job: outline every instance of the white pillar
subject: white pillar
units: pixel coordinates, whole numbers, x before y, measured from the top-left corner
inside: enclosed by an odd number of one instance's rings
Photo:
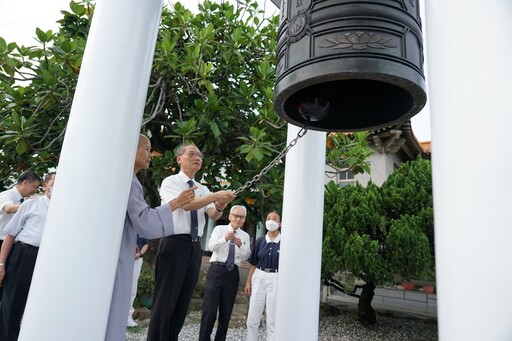
[[[276,329],[276,340],[310,341],[318,339],[318,333],[322,237],[326,132],[308,131],[287,154],[286,158],[282,224],[282,233],[283,237],[281,246],[277,296]],[[301,129],[288,123],[288,144]]]
[[[20,340],[51,340],[100,341],[104,338],[129,191],[139,130],[145,101],[162,7],[161,0],[102,0],[97,3],[59,162],[57,177],[22,326]]]
[[[439,330],[440,340],[455,340],[476,341],[484,340],[503,341],[512,339],[512,289],[512,269],[509,264],[512,257],[512,213],[510,196],[512,192],[510,177],[512,162],[510,147],[510,129],[512,125],[511,89],[512,69],[512,23],[512,2],[508,0],[467,1],[449,0],[426,0],[430,98],[432,117],[432,139],[433,173]]]

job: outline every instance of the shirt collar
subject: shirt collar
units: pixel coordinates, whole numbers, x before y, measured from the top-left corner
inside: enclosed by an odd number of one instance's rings
[[[191,180],[195,183],[196,183],[194,179],[191,179],[182,171],[181,170],[178,174],[178,176],[183,183],[187,183],[190,180]]]
[[[272,243],[270,242],[279,243],[281,239],[281,233],[277,233],[279,234],[275,237],[273,241],[271,241],[269,236],[267,235],[269,234],[265,234],[265,239],[267,243]]]
[[[17,187],[15,185],[12,189],[15,194],[17,198],[16,200],[19,201],[22,197],[22,196]]]

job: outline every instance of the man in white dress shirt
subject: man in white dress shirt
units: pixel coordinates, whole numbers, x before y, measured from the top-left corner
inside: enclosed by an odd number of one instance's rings
[[[3,231],[18,209],[23,201],[37,191],[39,187],[41,179],[35,172],[27,171],[21,174],[18,179],[16,185],[9,189],[0,193],[0,248],[1,246],[5,235]]]
[[[19,177],[15,186],[7,190],[0,193],[0,248],[1,246],[5,235],[3,231],[21,205],[22,202],[28,197],[34,194],[38,190],[41,179],[35,172],[29,171],[24,171]],[[0,285],[0,302],[2,295],[3,289]]]
[[[210,336],[212,332],[218,312],[218,322],[217,329],[214,341],[225,341],[229,323],[240,281],[239,268],[242,261],[246,261],[250,255],[250,237],[246,232],[240,229],[244,224],[246,217],[246,208],[240,205],[236,205],[231,208],[229,217],[230,225],[218,225],[214,229],[208,243],[208,247],[213,253],[210,259],[210,265],[207,276],[203,302],[199,341],[211,341]]]
[[[33,200],[28,200],[22,204],[4,230],[6,234],[0,252],[0,283],[4,288],[0,310],[0,341],[17,341],[20,329],[20,325],[27,299],[40,243],[51,197],[51,192],[55,178],[55,173],[49,173],[44,179],[43,187],[46,194]]]
[[[236,197],[232,191],[218,191],[213,193],[205,186],[193,179],[202,165],[203,155],[194,144],[184,144],[177,150],[177,161],[180,166],[180,173],[167,177],[162,183],[160,191],[162,202],[168,202],[177,196],[180,192],[189,187],[196,186],[195,199],[190,203],[181,208],[176,209],[172,214],[174,222],[174,232],[167,237],[161,239],[158,249],[155,274],[155,291],[147,341],[177,341],[188,311],[189,305],[196,286],[201,264],[202,252],[199,240],[202,235],[206,219],[205,214],[211,219],[216,220],[220,218],[226,205]]]

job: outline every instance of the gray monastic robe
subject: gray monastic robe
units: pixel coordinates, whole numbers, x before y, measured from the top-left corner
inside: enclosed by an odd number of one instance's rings
[[[123,341],[125,336],[127,320],[127,316],[129,309],[133,276],[136,241],[137,234],[146,239],[154,239],[173,234],[174,227],[173,224],[172,212],[170,205],[166,204],[153,209],[148,206],[144,198],[142,186],[135,175],[133,175],[124,226],[120,251],[116,273],[114,286],[106,333],[105,337],[105,341]]]

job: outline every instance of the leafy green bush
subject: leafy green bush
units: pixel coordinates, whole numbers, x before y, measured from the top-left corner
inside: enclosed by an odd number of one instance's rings
[[[144,261],[142,267],[141,273],[138,281],[137,296],[139,299],[144,297],[148,298],[149,297],[153,297],[155,285],[154,284],[154,265]]]

